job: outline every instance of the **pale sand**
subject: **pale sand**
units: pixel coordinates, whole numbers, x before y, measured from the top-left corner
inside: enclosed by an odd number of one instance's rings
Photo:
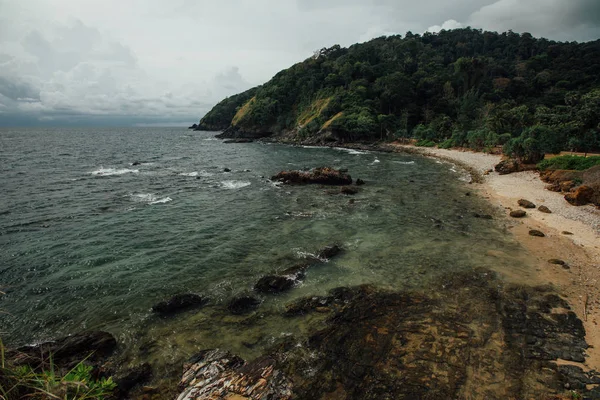
[[[572,206],[565,201],[562,194],[546,190],[537,173],[532,171],[501,175],[494,171],[486,175],[486,171],[492,170],[502,157],[495,155],[466,151],[416,147],[397,144],[394,147],[454,162],[480,175],[481,184],[473,184],[480,194],[501,210],[506,216],[506,220],[502,221],[513,233],[516,239],[537,262],[536,269],[539,281],[552,284],[569,302],[573,309],[584,322],[587,335],[586,339],[590,347],[584,369],[600,369],[600,286],[600,210],[591,205],[578,207]],[[527,217],[520,219],[515,219],[508,216],[509,210],[520,209],[517,203],[518,199],[526,199],[533,202],[536,206],[545,205],[551,210],[552,214],[546,214],[534,209],[526,209]],[[571,269],[565,269],[559,265],[549,264],[548,259],[563,259]],[[529,229],[536,229],[545,233],[546,237],[542,238],[530,236]],[[573,235],[564,235],[563,231],[570,231]]]

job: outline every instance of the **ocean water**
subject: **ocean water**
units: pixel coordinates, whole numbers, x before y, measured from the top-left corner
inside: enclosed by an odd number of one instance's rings
[[[209,132],[194,132],[178,128],[85,129],[1,129],[0,136],[0,288],[5,293],[0,299],[0,329],[4,341],[10,345],[30,343],[83,330],[100,329],[113,333],[132,361],[148,360],[158,365],[176,365],[199,348],[223,347],[246,357],[254,357],[282,336],[302,334],[322,317],[316,316],[293,321],[280,316],[285,304],[299,297],[324,294],[331,288],[369,283],[385,289],[426,289],[430,281],[450,272],[486,266],[508,276],[531,277],[527,258],[498,221],[475,218],[473,213],[494,214],[488,203],[474,195],[465,173],[451,164],[419,156],[259,143],[225,144]],[[277,296],[264,296],[260,309],[249,316],[231,316],[224,306],[235,295],[251,292],[253,284],[264,274],[283,270],[324,246],[336,243],[345,249],[341,255],[308,271],[305,281],[288,293]],[[341,195],[338,188],[315,186],[280,186],[267,179],[281,170],[319,167],[347,168],[352,177],[367,181],[356,196]],[[166,319],[159,318],[150,311],[152,305],[175,294],[190,292],[209,296],[209,306]]]

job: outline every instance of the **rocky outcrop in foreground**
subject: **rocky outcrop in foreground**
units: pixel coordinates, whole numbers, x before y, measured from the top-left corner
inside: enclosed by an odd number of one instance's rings
[[[306,171],[291,170],[289,171],[283,171],[273,176],[270,180],[281,182],[285,184],[311,184],[334,185],[348,185],[352,184],[352,179],[350,175],[334,168],[326,167],[321,167]]]
[[[580,364],[585,361],[586,342],[583,325],[564,299],[541,287],[503,286],[490,271],[480,270],[446,277],[428,292],[386,292],[367,286],[336,289],[326,296],[311,296],[288,305],[285,314],[289,318],[302,318],[311,313],[330,313],[326,325],[313,331],[307,338],[287,338],[253,361],[247,362],[222,350],[204,350],[185,365],[178,400],[239,399],[456,399],[475,398],[488,399],[529,398],[544,399],[576,390],[591,398],[600,398],[600,390],[595,388],[600,379],[594,372],[587,373],[575,365],[557,365],[558,358]]]

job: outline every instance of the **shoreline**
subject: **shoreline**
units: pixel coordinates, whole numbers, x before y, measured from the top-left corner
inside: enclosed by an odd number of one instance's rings
[[[588,357],[585,363],[576,364],[587,370],[600,370],[600,333],[597,326],[600,321],[600,288],[596,286],[600,279],[600,211],[591,205],[578,207],[570,205],[560,193],[548,191],[536,172],[526,171],[501,176],[495,171],[485,174],[500,161],[501,156],[469,151],[423,148],[407,145],[391,144],[395,151],[404,152],[437,158],[454,163],[471,173],[477,193],[492,204],[496,210],[506,216],[502,222],[515,238],[536,261],[535,269],[537,276],[541,281],[554,286],[561,295],[567,299],[574,311],[583,322],[586,332],[586,340],[590,346],[587,351]],[[545,214],[536,209],[527,209],[527,217],[520,219],[512,218],[507,214],[512,210],[522,209],[516,202],[522,198],[535,202],[536,206],[545,205],[551,209],[552,214]],[[530,229],[540,230],[547,236],[543,238],[529,236]],[[564,260],[568,269],[562,266],[549,263],[550,258]],[[562,234],[566,231],[573,234]]]

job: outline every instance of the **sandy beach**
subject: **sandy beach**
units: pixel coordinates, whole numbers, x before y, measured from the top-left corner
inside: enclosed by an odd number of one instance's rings
[[[546,190],[545,183],[540,180],[537,172],[532,171],[520,172],[507,175],[500,175],[494,171],[489,173],[500,160],[502,156],[469,151],[428,148],[420,148],[398,144],[394,147],[453,162],[469,170],[475,177],[474,189],[507,216],[503,223],[515,235],[515,239],[537,260],[536,271],[541,282],[545,282],[554,286],[563,297],[568,301],[584,323],[587,341],[590,346],[586,363],[581,366],[585,369],[600,369],[600,288],[598,284],[600,280],[600,210],[591,205],[575,207],[566,202],[562,194]],[[549,215],[536,209],[526,209],[527,217],[520,219],[512,218],[508,215],[511,210],[521,209],[517,203],[520,198],[533,202],[536,206],[545,205],[552,211]],[[528,235],[531,229],[542,231],[546,236],[542,238]],[[548,263],[549,259],[559,259],[565,262],[566,266]]]

